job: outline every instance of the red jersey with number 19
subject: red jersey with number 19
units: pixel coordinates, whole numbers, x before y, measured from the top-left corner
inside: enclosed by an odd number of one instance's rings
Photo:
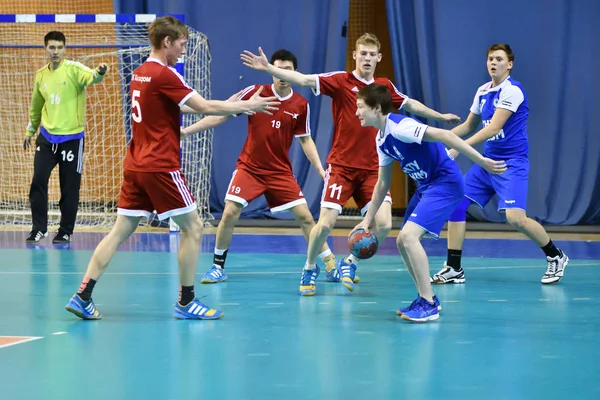
[[[238,159],[236,168],[241,168],[257,174],[268,174],[276,172],[293,173],[289,157],[289,152],[294,137],[310,136],[310,111],[308,103],[302,96],[292,91],[289,95],[283,98],[276,93],[272,85],[253,85],[245,89],[239,97],[243,100],[248,100],[262,87],[261,97],[276,96],[281,103],[278,110],[271,115],[260,113],[249,116],[248,121],[248,136]]]
[[[196,93],[176,70],[165,65],[155,58],[149,58],[142,65],[134,70],[130,85],[132,138],[130,142],[124,164],[124,170],[147,172],[165,172],[176,171],[180,169],[180,108],[190,97]]]

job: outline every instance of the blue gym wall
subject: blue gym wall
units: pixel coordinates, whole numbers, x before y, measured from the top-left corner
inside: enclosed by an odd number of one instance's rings
[[[494,42],[508,42],[516,53],[512,76],[524,85],[530,107],[529,129],[531,166],[528,205],[528,215],[548,224],[585,224],[600,223],[600,131],[593,116],[600,107],[600,84],[596,74],[600,71],[600,25],[596,20],[600,15],[600,2],[593,0],[570,1],[566,0],[506,0],[501,3],[489,0],[387,0],[388,27],[390,32],[397,85],[401,91],[443,112],[453,112],[466,119],[476,89],[488,80],[485,63],[486,48]],[[272,0],[239,1],[115,0],[115,11],[121,13],[168,13],[185,14],[187,24],[208,35],[212,57],[211,74],[213,99],[224,99],[249,84],[270,82],[270,77],[244,68],[239,59],[240,52],[245,49],[255,50],[260,44],[267,54],[279,48],[286,48],[297,54],[300,72],[315,73],[344,69],[347,40],[341,36],[341,27],[348,17],[349,0],[306,0],[295,2]],[[246,135],[246,118],[238,118],[216,129],[211,184],[211,208],[217,217],[222,210],[228,183]],[[311,104],[313,135],[323,161],[329,149],[332,125],[329,100],[313,96],[308,89],[298,88]],[[293,167],[313,213],[318,216],[321,183],[296,143],[292,150]],[[263,198],[245,208],[243,216],[247,218],[271,217]],[[471,208],[472,215],[479,219],[501,221],[493,200],[483,212]],[[459,163],[465,171],[471,163],[460,156]]]

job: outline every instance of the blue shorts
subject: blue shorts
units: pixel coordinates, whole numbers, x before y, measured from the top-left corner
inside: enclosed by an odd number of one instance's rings
[[[499,175],[492,174],[486,171],[480,166],[476,164],[466,173],[464,178],[465,186],[465,196],[474,202],[482,208],[487,204],[494,194],[498,194],[498,211],[513,208],[526,210],[528,187],[529,159],[525,158],[506,159],[507,169],[503,174]]]
[[[419,188],[412,197],[407,207],[403,226],[409,221],[421,227],[426,231],[426,235],[437,239],[445,223],[456,208],[464,198],[464,191],[463,180],[461,179],[455,182],[449,183],[437,184],[434,182],[424,187]]]

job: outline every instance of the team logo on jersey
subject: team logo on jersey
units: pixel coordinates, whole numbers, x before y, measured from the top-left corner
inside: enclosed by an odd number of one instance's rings
[[[352,88],[351,91],[354,92],[359,92],[359,90],[356,86]]]
[[[295,113],[291,113],[287,111],[283,111],[284,113],[289,115],[292,116],[293,119],[297,119],[299,115],[300,114]]]

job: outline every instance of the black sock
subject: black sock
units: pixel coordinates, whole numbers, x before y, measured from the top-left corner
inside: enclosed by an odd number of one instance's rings
[[[85,280],[82,283],[78,292],[78,296],[83,300],[87,302],[91,299],[92,293],[92,292],[97,281],[92,279],[89,279],[86,283]]]
[[[181,286],[179,303],[184,306],[189,304],[195,297],[194,291],[194,287],[193,285],[191,286]]]
[[[551,239],[548,244],[541,248],[544,252],[547,257],[549,257],[553,258],[561,255],[561,254],[560,250],[556,247],[552,241]]]
[[[462,250],[458,250],[448,249],[447,256],[447,266],[455,270],[460,270],[461,268],[461,264]]]
[[[225,250],[222,255],[218,255],[216,251],[215,251],[213,259],[213,264],[218,266],[224,269],[224,267],[228,251],[229,250]]]

